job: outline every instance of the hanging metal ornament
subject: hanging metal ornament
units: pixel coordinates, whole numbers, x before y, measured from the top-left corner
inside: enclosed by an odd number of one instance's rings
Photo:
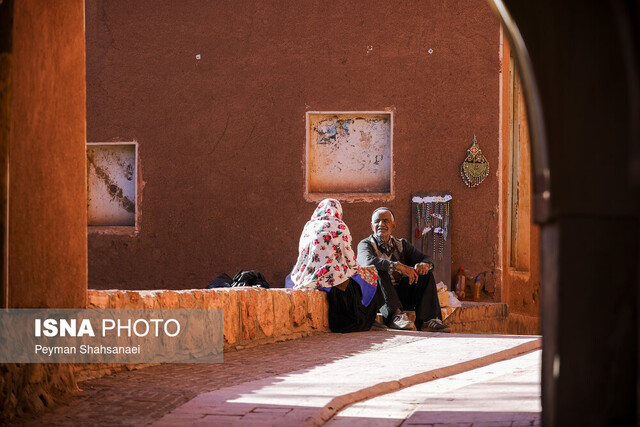
[[[489,163],[485,157],[483,156],[476,139],[476,135],[474,135],[473,144],[467,151],[467,155],[460,167],[460,172],[462,179],[467,186],[471,188],[476,187],[483,182],[489,173]]]

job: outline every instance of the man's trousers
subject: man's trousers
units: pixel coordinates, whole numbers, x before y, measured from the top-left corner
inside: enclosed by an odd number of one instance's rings
[[[400,281],[396,286],[392,285],[390,275],[386,272],[379,272],[378,284],[382,291],[384,297],[385,303],[380,309],[380,313],[384,316],[386,323],[390,323],[397,309],[404,310],[414,310],[416,314],[416,326],[420,327],[422,322],[427,321],[434,318],[442,320],[442,316],[437,294],[437,287],[431,271],[425,275],[420,275],[417,282],[410,285],[408,277],[403,276]]]

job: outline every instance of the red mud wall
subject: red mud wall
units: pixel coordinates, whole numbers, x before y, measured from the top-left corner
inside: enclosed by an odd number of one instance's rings
[[[86,303],[87,274],[85,146],[85,66],[84,9],[82,0],[55,2],[22,0],[14,2],[11,105],[10,110],[9,169],[9,282],[8,307],[41,307],[64,308],[84,307]]]
[[[230,2],[86,1],[87,84],[87,141],[137,141],[139,145],[139,173],[144,185],[139,200],[139,232],[136,236],[89,234],[89,288],[151,289],[204,287],[221,271],[233,275],[239,269],[259,269],[274,286],[280,286],[296,259],[299,235],[316,204],[304,200],[305,111],[394,111],[393,148],[395,183],[393,201],[343,202],[346,220],[356,242],[368,235],[371,210],[382,204],[391,206],[399,220],[397,236],[409,235],[410,194],[416,191],[451,190],[453,197],[453,267],[463,265],[470,274],[493,270],[499,262],[498,245],[499,61],[499,23],[484,1],[368,1],[272,3],[257,1]],[[468,189],[459,177],[459,168],[475,135],[492,167],[490,177],[477,189]]]

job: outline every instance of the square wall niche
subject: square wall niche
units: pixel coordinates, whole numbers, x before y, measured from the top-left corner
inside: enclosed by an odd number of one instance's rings
[[[92,227],[117,227],[134,228],[136,224],[136,200],[137,190],[136,186],[137,166],[137,143],[87,143],[87,203],[88,225]]]
[[[391,199],[393,185],[392,181],[393,171],[392,153],[393,117],[391,112],[307,112],[306,129],[307,136],[306,159],[306,168],[307,200],[316,201],[331,196],[345,200],[373,200],[378,199],[387,200]]]

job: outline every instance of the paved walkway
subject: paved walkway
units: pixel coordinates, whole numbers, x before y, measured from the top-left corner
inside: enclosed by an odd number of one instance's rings
[[[326,424],[327,427],[386,427],[423,425],[430,426],[448,425],[465,426],[529,426],[540,425],[540,387],[541,349],[527,354],[455,375],[420,384],[354,404],[341,411]]]
[[[481,335],[434,334],[417,332],[380,331],[349,334],[324,334],[227,353],[223,364],[207,364],[161,365],[81,383],[82,392],[65,405],[32,418],[17,420],[18,424],[37,425],[191,425],[322,425],[347,405],[427,381],[464,372],[541,347],[540,339],[532,337]]]

